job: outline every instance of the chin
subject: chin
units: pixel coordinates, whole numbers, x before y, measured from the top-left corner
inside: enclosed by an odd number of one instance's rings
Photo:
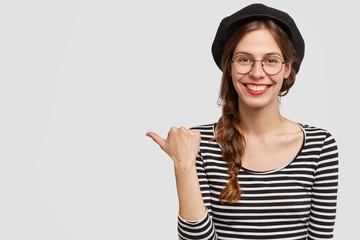
[[[242,100],[244,99],[239,99],[239,106],[242,106],[250,109],[259,110],[269,107],[275,106],[278,107],[278,103],[279,103],[277,96],[276,99],[267,99],[269,98],[263,99],[245,99],[245,101]]]

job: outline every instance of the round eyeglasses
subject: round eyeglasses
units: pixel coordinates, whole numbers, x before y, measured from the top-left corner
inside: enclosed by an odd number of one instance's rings
[[[255,60],[250,57],[251,56],[243,55],[236,55],[232,61],[233,67],[236,72],[240,74],[246,74],[250,72],[253,68],[255,64],[255,61],[261,61],[261,65],[263,69],[267,74],[271,75],[275,75],[281,71],[284,63],[285,63],[280,57],[276,56],[268,56],[261,60]]]

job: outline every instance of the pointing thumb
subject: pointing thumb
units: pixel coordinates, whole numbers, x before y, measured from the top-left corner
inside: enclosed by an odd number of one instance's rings
[[[147,136],[151,138],[152,138],[152,140],[156,142],[160,147],[160,148],[166,152],[165,149],[165,141],[166,143],[165,139],[164,139],[155,133],[153,132],[149,132],[145,135]]]

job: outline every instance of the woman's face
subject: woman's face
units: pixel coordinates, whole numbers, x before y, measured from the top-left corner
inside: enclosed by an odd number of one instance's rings
[[[250,72],[243,74],[238,73],[232,65],[231,70],[232,81],[238,95],[239,106],[241,107],[262,108],[272,105],[278,107],[278,97],[283,81],[283,79],[289,76],[291,69],[291,64],[283,64],[281,71],[274,75],[267,74],[262,67],[261,61],[254,61],[254,67]],[[263,29],[261,30],[256,30],[248,33],[241,38],[236,47],[234,52],[233,59],[238,55],[247,56],[254,60],[261,60],[269,56],[280,57],[283,62],[284,59],[280,49],[274,38],[268,30]]]

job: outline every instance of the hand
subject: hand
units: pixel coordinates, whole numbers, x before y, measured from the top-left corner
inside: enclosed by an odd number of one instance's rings
[[[170,129],[166,140],[162,138],[155,133],[149,131],[146,135],[152,138],[161,148],[164,151],[173,159],[175,167],[179,166],[184,167],[195,165],[196,157],[199,150],[201,136],[200,132],[187,129],[183,127],[177,128],[174,127]]]

